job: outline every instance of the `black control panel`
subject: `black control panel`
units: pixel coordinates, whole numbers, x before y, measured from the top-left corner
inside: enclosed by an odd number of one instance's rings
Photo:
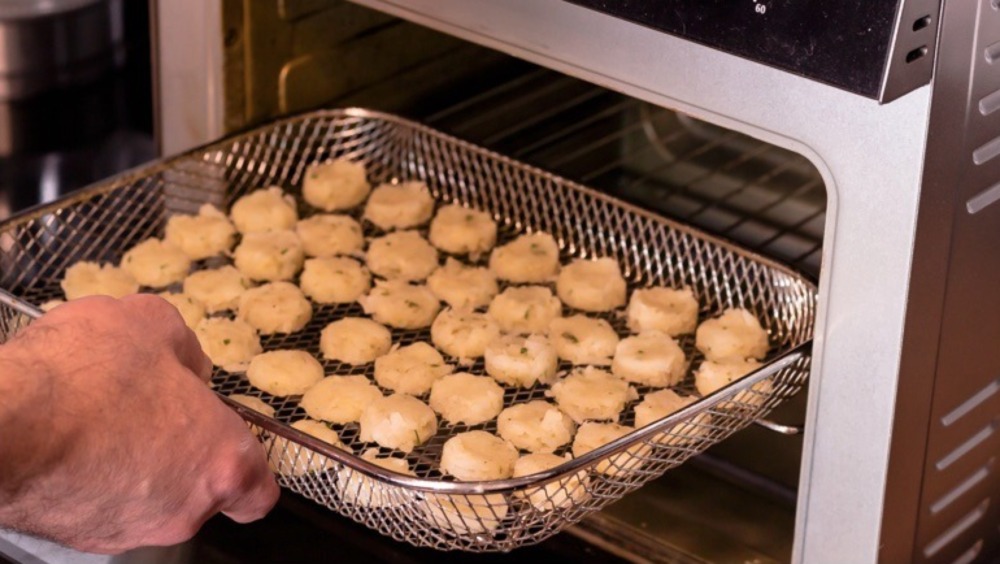
[[[877,97],[886,67],[900,0],[568,0],[575,3],[740,56],[792,72],[870,97]]]

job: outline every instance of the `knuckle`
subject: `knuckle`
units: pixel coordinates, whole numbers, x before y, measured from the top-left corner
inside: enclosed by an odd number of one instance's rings
[[[152,294],[144,293],[139,293],[133,294],[124,297],[119,300],[134,307],[145,308],[155,308],[159,302],[164,301],[160,298]]]
[[[179,313],[175,307],[161,297],[151,294],[133,294],[122,299],[145,314],[154,316],[158,318],[167,318],[180,317]]]
[[[161,332],[174,342],[183,343],[186,339],[194,337],[193,333],[186,325],[179,311],[171,304],[159,296],[148,294],[138,294],[127,298],[136,309],[134,313],[144,320],[153,322],[155,329]]]
[[[187,326],[178,310],[168,303],[164,301],[165,307],[170,309],[163,313],[161,319],[166,322],[168,330],[172,338],[179,343],[183,343],[192,342],[197,343],[197,339],[194,332]]]
[[[178,309],[174,306],[161,298],[157,297],[158,303],[156,307],[160,310],[163,318],[170,321],[175,329],[186,335],[190,330],[185,323]]]
[[[74,300],[68,303],[76,304],[77,306],[84,305],[91,307],[117,307],[120,301],[110,296],[102,295],[91,295]]]
[[[253,474],[250,470],[250,466],[241,453],[232,452],[226,455],[220,463],[216,478],[217,482],[217,493],[227,499],[241,495],[251,487],[253,480]]]

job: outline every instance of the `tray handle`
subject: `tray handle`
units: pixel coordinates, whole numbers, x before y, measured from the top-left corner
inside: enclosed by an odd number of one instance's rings
[[[45,312],[35,306],[16,297],[5,290],[0,289],[0,304],[5,305],[19,312],[33,320],[40,318]]]

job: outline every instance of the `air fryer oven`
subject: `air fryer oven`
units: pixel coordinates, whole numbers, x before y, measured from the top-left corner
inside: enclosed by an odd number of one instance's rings
[[[771,428],[791,434],[804,422],[801,436],[753,428],[578,526],[574,533],[635,559],[970,562],[996,550],[1000,540],[995,459],[1000,416],[999,294],[993,289],[1000,273],[1000,255],[992,251],[998,234],[1000,93],[1000,12],[996,1],[885,0],[876,2],[798,3],[783,0],[632,2],[537,0],[360,0],[356,3],[303,0],[172,0],[156,6],[157,107],[161,147],[166,154],[288,113],[315,107],[357,105],[397,112],[726,237],[818,276],[821,291],[810,390],[776,416]]]

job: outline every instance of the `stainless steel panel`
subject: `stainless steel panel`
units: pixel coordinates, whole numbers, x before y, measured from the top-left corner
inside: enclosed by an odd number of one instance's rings
[[[1000,340],[1000,297],[989,282],[1000,274],[1000,257],[996,252],[1000,209],[988,205],[971,214],[966,202],[1000,179],[1000,163],[986,159],[982,147],[1000,133],[997,115],[981,111],[980,100],[1000,86],[999,76],[984,52],[1000,38],[1000,16],[991,0],[973,2],[945,3],[933,96],[920,217],[909,306],[901,379],[909,393],[897,396],[896,427],[883,522],[881,558],[886,561],[947,562],[968,556],[972,546],[988,554],[998,547],[996,498],[1000,493],[1000,479],[994,470],[996,453],[1000,450],[996,429],[1000,419],[1000,401],[995,392],[1000,371],[1000,355],[995,344]]]

